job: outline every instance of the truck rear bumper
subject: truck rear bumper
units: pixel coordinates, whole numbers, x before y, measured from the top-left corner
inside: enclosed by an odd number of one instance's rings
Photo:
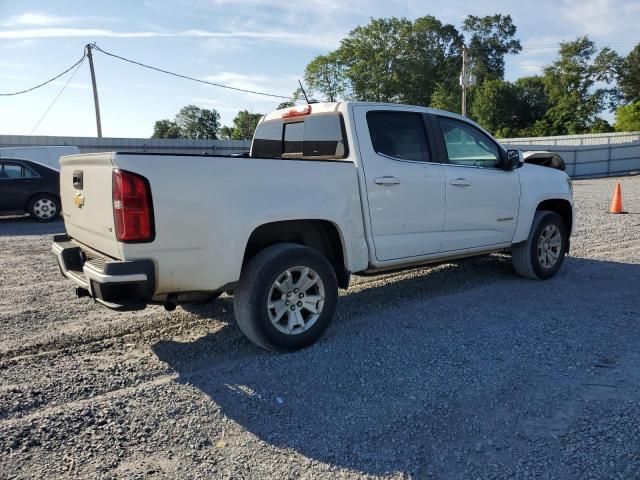
[[[120,310],[135,310],[144,308],[152,300],[155,290],[155,268],[152,260],[120,261],[107,257],[98,256],[85,250],[66,235],[55,235],[52,250],[56,257],[62,274],[76,284],[79,288],[78,292],[84,292],[99,302],[110,308]]]

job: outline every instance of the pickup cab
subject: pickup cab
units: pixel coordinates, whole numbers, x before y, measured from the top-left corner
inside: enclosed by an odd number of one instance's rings
[[[543,280],[556,275],[568,250],[575,215],[570,178],[560,170],[523,163],[521,151],[507,150],[470,119],[451,113],[417,106],[356,102],[316,103],[272,112],[259,121],[248,157],[159,154],[116,152],[63,157],[60,179],[63,216],[67,234],[54,237],[53,249],[63,275],[75,282],[77,295],[87,295],[112,308],[133,309],[160,302],[170,311],[181,303],[215,297],[223,292],[232,293],[237,324],[250,340],[266,349],[282,351],[309,346],[321,336],[334,316],[339,288],[348,289],[351,274],[368,274],[496,252],[510,252],[515,272],[527,278]]]

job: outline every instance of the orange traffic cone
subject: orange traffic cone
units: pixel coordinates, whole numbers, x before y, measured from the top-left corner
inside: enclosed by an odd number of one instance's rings
[[[620,183],[617,183],[614,192],[610,209],[610,213],[615,214],[623,214],[628,213],[623,210],[622,196],[621,187]]]

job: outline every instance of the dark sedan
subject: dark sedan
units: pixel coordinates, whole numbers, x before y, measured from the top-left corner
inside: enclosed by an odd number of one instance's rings
[[[59,171],[33,161],[10,158],[0,158],[0,215],[28,213],[36,220],[42,222],[50,222],[59,217],[61,210],[59,187]]]

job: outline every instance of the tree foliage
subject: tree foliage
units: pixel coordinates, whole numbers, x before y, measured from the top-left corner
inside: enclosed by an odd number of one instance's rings
[[[512,83],[499,79],[489,79],[482,83],[476,93],[472,106],[473,115],[477,122],[497,136],[502,137],[512,136],[517,132],[521,122],[518,117],[519,109],[517,105],[519,101],[517,87]]]
[[[505,64],[504,57],[508,54],[516,54],[522,50],[520,42],[515,36],[517,30],[510,15],[495,14],[490,16],[478,17],[471,15],[464,21],[462,30],[468,34],[468,49],[472,62],[471,73],[476,75],[478,82],[482,83],[485,79],[500,79],[504,78]]]
[[[233,126],[230,127],[226,126],[221,129],[221,137],[234,140],[252,140],[256,127],[263,115],[259,113],[251,113],[246,110],[241,110],[233,120]]]
[[[619,107],[616,112],[615,130],[625,132],[636,131],[640,131],[640,99],[639,101],[625,105]]]
[[[173,121],[166,119],[155,122],[152,138],[181,138],[204,139],[217,139],[220,129],[220,114],[215,110],[202,109],[194,105],[187,105],[180,110]]]
[[[152,138],[164,138],[173,139],[182,138],[181,135],[180,129],[177,124],[173,121],[166,119],[155,121],[155,123]]]
[[[619,63],[618,82],[621,95],[625,102],[631,103],[640,101],[640,43]]]
[[[315,92],[323,95],[325,101],[333,102],[342,99],[348,98],[349,94],[349,83],[345,73],[345,66],[335,52],[332,52],[327,55],[320,55],[316,57],[306,66],[305,73],[305,82],[309,89],[308,93]]]
[[[595,44],[586,37],[579,37],[576,41],[560,43],[559,58],[544,69],[543,79],[550,105],[545,115],[545,134],[576,134],[590,132],[593,126],[603,124],[599,116],[606,106],[615,104],[616,89],[607,85],[612,82],[616,66],[611,64],[611,51],[605,48],[598,53]]]
[[[220,114],[215,110],[203,109],[194,105],[189,105],[182,108],[175,117],[175,122],[181,130],[182,138],[199,139],[217,139],[220,128]]]

